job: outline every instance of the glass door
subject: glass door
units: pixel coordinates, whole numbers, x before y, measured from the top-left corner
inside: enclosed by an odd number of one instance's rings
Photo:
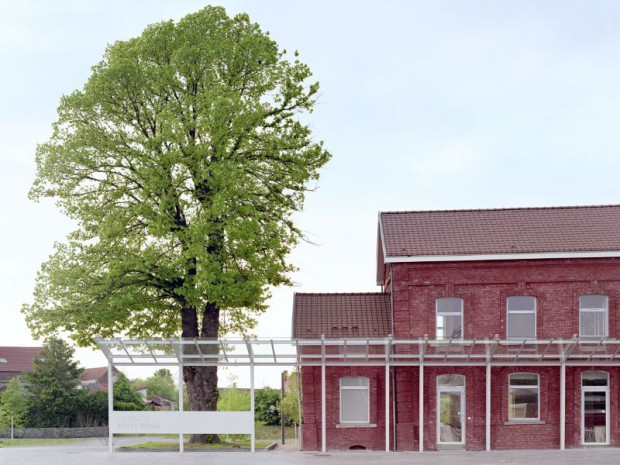
[[[607,372],[593,371],[582,373],[582,444],[587,445],[610,445],[609,436],[609,395],[608,376]]]
[[[464,400],[465,396],[464,376],[460,375],[443,375],[438,377],[438,394],[437,423],[438,427],[437,436],[437,440],[438,444],[465,444],[465,427],[464,422],[465,414],[464,410],[465,404]]]

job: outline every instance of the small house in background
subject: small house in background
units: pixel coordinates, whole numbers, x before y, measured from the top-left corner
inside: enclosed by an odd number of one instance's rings
[[[150,396],[146,398],[146,410],[161,411],[166,411],[177,410],[177,402],[172,400],[157,396]]]
[[[33,370],[33,360],[38,357],[42,348],[40,347],[0,347],[0,390],[4,390],[11,379],[22,374]]]
[[[476,210],[387,212],[379,214],[375,279],[381,289],[374,293],[295,294],[293,309],[293,337],[307,344],[299,355],[309,362],[302,366],[303,446],[305,450],[353,449],[424,450],[458,448],[471,450],[560,448],[620,445],[620,205],[599,206]],[[346,274],[346,264],[338,264]]]
[[[80,376],[80,383],[82,388],[93,391],[100,391],[107,392],[108,388],[108,366],[103,367],[87,368],[86,367]],[[113,381],[116,381],[117,376],[120,372],[115,368],[113,368]]]

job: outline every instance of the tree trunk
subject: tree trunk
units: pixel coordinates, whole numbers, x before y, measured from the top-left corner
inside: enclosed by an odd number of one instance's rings
[[[219,394],[217,388],[217,367],[207,367],[183,366],[183,376],[190,402],[191,411],[216,411]],[[199,332],[198,327],[198,316],[195,308],[190,306],[182,308],[182,337],[217,339],[219,327],[219,308],[213,303],[206,304]],[[215,434],[196,434],[191,436],[190,443],[220,442],[219,436]],[[203,353],[218,353],[218,345],[200,347]],[[185,349],[188,353],[196,348],[188,345]]]

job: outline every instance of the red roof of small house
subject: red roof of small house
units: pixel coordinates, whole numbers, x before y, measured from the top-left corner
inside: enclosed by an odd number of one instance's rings
[[[108,367],[103,367],[87,368],[83,370],[80,376],[80,381],[84,382],[91,381],[95,381],[103,376],[107,376]]]
[[[33,370],[33,360],[38,357],[42,348],[40,347],[0,347],[0,372],[13,372],[18,374],[22,372]]]
[[[380,239],[385,258],[396,257],[419,257],[442,256],[567,253],[600,252],[620,252],[620,204],[619,205],[589,206],[461,210],[432,211],[380,212]]]
[[[323,335],[327,337],[347,337],[351,338],[362,337],[386,337],[390,332],[390,301],[389,294],[383,293],[295,293],[293,307],[293,325],[292,330],[294,338],[319,338]]]

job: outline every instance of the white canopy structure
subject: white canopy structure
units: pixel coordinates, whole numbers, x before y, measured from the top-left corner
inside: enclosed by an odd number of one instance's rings
[[[109,432],[109,448],[112,453],[114,433],[179,433],[180,451],[183,452],[183,433],[235,433],[251,435],[251,451],[255,452],[254,417],[254,368],[264,366],[321,367],[322,447],[326,452],[326,393],[325,367],[350,366],[373,366],[385,368],[386,451],[390,451],[390,401],[389,394],[390,368],[402,366],[418,367],[420,380],[424,380],[424,366],[486,366],[486,449],[490,451],[491,401],[491,370],[493,366],[560,366],[560,449],[565,448],[565,366],[620,366],[620,339],[603,338],[599,339],[573,337],[569,339],[526,340],[503,340],[496,336],[491,338],[468,340],[432,340],[427,337],[417,339],[375,338],[323,338],[317,339],[251,338],[197,339],[131,339],[127,338],[95,339],[108,360]],[[250,367],[251,412],[183,412],[183,366],[229,366]],[[123,366],[156,366],[161,365],[179,365],[179,412],[113,412],[113,391],[112,368]],[[424,382],[419,382],[419,424],[424,424],[423,412]],[[423,428],[419,428],[419,446],[423,450]]]

